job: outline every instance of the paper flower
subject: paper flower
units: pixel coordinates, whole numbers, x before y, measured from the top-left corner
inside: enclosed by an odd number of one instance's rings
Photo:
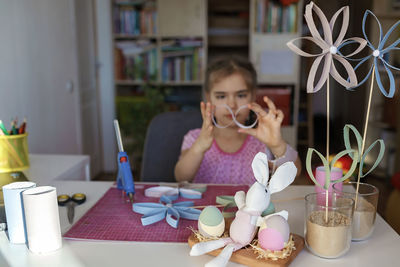
[[[179,223],[180,218],[192,220],[197,220],[201,212],[200,210],[189,208],[195,204],[191,201],[188,201],[173,203],[169,197],[165,196],[161,196],[160,203],[133,203],[133,211],[138,213],[143,214],[141,221],[143,226],[149,225],[162,220],[166,218],[167,223],[172,227],[177,228]]]
[[[306,7],[304,16],[312,37],[299,37],[288,42],[287,45],[292,51],[301,56],[308,57],[316,57],[311,67],[307,82],[307,93],[313,93],[319,91],[325,83],[330,75],[338,82],[347,88],[353,87],[357,85],[357,78],[353,68],[349,62],[344,57],[350,57],[361,51],[366,45],[366,40],[356,37],[343,40],[347,30],[349,22],[349,7],[347,6],[340,8],[334,15],[329,23],[327,19],[319,7],[312,2],[306,6]],[[323,50],[318,54],[311,54],[304,51],[297,47],[294,42],[298,40],[308,40],[314,43]],[[337,53],[340,46],[344,43],[351,42],[349,41],[359,43],[359,47],[353,52],[346,56]],[[337,39],[333,41],[332,33],[337,19],[341,13],[343,14],[342,25]],[[345,69],[349,78],[349,81],[341,76],[336,69],[333,59],[340,63]],[[323,33],[323,38],[319,33],[314,21],[312,11],[318,16],[322,25]],[[314,81],[319,65],[323,59],[324,63],[321,76],[314,88]]]
[[[392,50],[400,50],[400,47],[396,47],[400,42],[400,38],[390,45],[385,48],[384,47],[390,35],[400,24],[400,20],[393,25],[385,35],[382,39],[382,29],[381,24],[375,15],[368,9],[364,14],[362,24],[362,28],[363,34],[368,46],[371,50],[371,54],[363,58],[359,59],[349,59],[352,60],[360,60],[360,61],[353,70],[357,70],[362,64],[366,62],[371,58],[373,58],[373,63],[369,71],[361,82],[357,86],[353,86],[352,88],[357,87],[365,83],[371,75],[373,68],[375,68],[375,77],[379,88],[383,95],[390,98],[394,96],[395,90],[395,80],[391,70],[392,69],[399,71],[400,69],[389,64],[385,58]],[[377,48],[375,48],[369,39],[367,35],[365,30],[366,24],[366,20],[369,14],[376,20],[379,28],[379,42]],[[389,91],[386,91],[381,81],[381,76],[378,70],[379,59],[389,77],[390,85]],[[354,42],[350,41],[346,41],[338,48],[339,50],[345,46]],[[348,58],[350,55],[344,57]]]
[[[179,188],[167,186],[159,186],[155,187],[151,187],[146,189],[144,193],[146,197],[155,197],[159,198],[164,195],[169,197],[171,200],[175,200],[180,196],[184,198],[193,199],[201,199],[202,197],[202,193],[196,190],[192,189],[183,188]]]
[[[364,177],[374,170],[378,165],[382,159],[384,155],[385,150],[385,146],[383,140],[379,139],[374,142],[362,153],[362,139],[360,134],[356,128],[352,125],[347,123],[344,127],[343,131],[344,141],[346,149],[350,149],[351,147],[349,134],[350,130],[353,132],[356,138],[358,151],[357,156],[354,156],[350,154],[350,156],[353,160],[353,162],[360,162],[359,171],[359,177]],[[378,143],[380,145],[378,157],[372,167],[365,173],[363,173],[364,161],[368,154]]]

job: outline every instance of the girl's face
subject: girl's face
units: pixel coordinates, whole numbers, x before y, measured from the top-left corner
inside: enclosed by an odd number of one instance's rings
[[[246,105],[250,103],[254,100],[254,96],[251,91],[247,86],[245,81],[243,77],[240,73],[235,73],[229,76],[228,76],[213,84],[210,89],[210,92],[206,94],[207,101],[209,101],[214,107],[214,114],[218,124],[223,125],[228,125],[232,120],[232,116],[229,111],[225,108],[219,107],[225,104],[231,108],[234,114],[236,114],[236,112],[241,106]],[[245,108],[240,110],[236,117],[236,120],[241,123],[244,124],[249,115],[249,108]],[[236,124],[232,124],[231,127],[237,127]]]

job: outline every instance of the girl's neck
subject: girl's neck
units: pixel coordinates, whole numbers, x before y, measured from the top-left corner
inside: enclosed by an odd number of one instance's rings
[[[237,132],[237,128],[226,128],[222,129],[218,128],[215,128],[214,131],[215,141],[217,145],[223,152],[228,153],[235,153],[241,149],[243,145],[246,140],[247,136],[246,134],[240,133]]]
[[[214,129],[214,133],[216,138],[233,139],[245,139],[246,137],[246,135],[238,132],[238,128],[234,127],[223,128],[223,129],[215,127]]]

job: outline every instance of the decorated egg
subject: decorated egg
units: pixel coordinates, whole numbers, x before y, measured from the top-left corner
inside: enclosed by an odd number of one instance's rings
[[[283,217],[279,215],[274,215],[267,218],[262,224],[259,231],[258,236],[258,241],[261,248],[266,249],[273,251],[278,251],[283,249],[286,243],[289,239],[290,231],[289,226],[287,220]]]
[[[214,206],[206,206],[200,214],[198,221],[198,229],[201,234],[206,237],[220,237],[223,233],[225,229],[225,221],[223,216],[220,210]]]

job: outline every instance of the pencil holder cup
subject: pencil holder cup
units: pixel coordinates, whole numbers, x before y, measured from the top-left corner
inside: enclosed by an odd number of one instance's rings
[[[8,136],[4,135],[0,135],[0,173],[5,172],[15,172],[24,170],[29,168],[29,164],[28,143],[27,139],[28,135],[26,132],[25,134],[13,135]]]

